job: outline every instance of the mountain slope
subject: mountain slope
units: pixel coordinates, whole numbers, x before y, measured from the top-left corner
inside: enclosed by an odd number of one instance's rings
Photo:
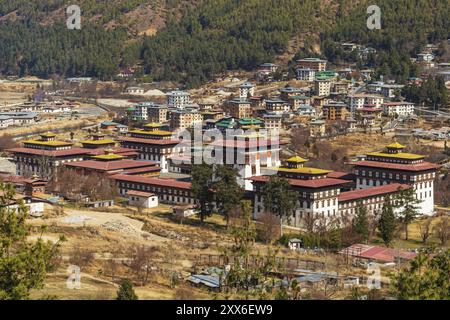
[[[251,70],[262,62],[275,61],[287,62],[298,51],[296,57],[304,55],[321,54],[333,61],[348,61],[382,69],[384,75],[402,79],[417,73],[410,61],[410,56],[417,53],[428,42],[438,42],[450,37],[450,7],[447,0],[376,0],[382,11],[382,30],[368,30],[366,26],[366,9],[373,1],[365,0],[133,0],[80,0],[83,16],[83,29],[79,31],[66,30],[64,8],[73,1],[63,0],[43,0],[30,2],[25,0],[8,0],[0,3],[0,53],[0,72],[6,74],[30,74],[46,77],[56,74],[68,76],[93,76],[110,79],[120,68],[142,63],[146,72],[156,80],[172,80],[196,86],[227,70],[240,69]],[[362,61],[341,52],[340,41],[353,41],[376,48],[379,53],[367,61]]]

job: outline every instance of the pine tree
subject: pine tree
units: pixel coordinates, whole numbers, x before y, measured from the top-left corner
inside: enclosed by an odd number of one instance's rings
[[[133,286],[130,280],[128,279],[123,279],[120,286],[118,291],[117,292],[117,296],[116,300],[138,300],[138,297],[135,292],[133,288]]]
[[[394,237],[396,226],[394,211],[392,206],[390,196],[384,198],[384,204],[381,215],[379,221],[379,229],[383,240],[386,246],[389,246],[392,241]]]
[[[292,213],[296,206],[298,196],[297,192],[293,191],[287,179],[276,176],[271,176],[261,190],[261,194],[263,198],[263,202],[265,210],[277,216],[281,219],[286,218],[290,219]]]
[[[400,208],[400,212],[398,213],[400,220],[404,226],[405,230],[405,240],[408,240],[408,225],[413,221],[420,215],[418,204],[419,204],[423,201],[417,199],[415,192],[413,188],[410,188],[399,192],[398,199],[397,197],[398,202],[397,206]]]
[[[204,222],[205,219],[212,214],[212,203],[214,199],[214,193],[212,192],[213,182],[213,170],[212,166],[205,164],[198,165],[194,165],[192,168],[192,191],[194,196],[197,200],[200,207],[199,214],[201,222]]]
[[[241,199],[243,195],[243,191],[237,182],[237,176],[238,174],[236,170],[230,166],[216,166],[216,180],[214,184],[216,205],[220,214],[221,214],[225,217],[228,227],[229,221],[229,215],[232,209],[239,205]]]
[[[450,283],[449,279],[450,269],[450,249],[446,249],[437,254],[430,252],[426,253],[422,252],[410,263],[409,267],[404,269],[392,277],[391,286],[391,291],[398,299],[405,300],[450,300]]]
[[[34,242],[26,240],[30,233],[30,227],[24,223],[29,211],[20,200],[16,210],[7,206],[15,201],[16,194],[13,186],[0,183],[0,300],[19,300],[28,299],[30,290],[42,288],[47,272],[53,269],[54,265],[53,262],[59,251],[60,243],[65,238],[61,237],[55,244],[49,242],[45,242],[40,238]]]
[[[359,203],[356,209],[356,215],[353,221],[353,229],[356,234],[364,241],[367,242],[369,235],[369,223],[367,215],[367,208],[360,203]]]

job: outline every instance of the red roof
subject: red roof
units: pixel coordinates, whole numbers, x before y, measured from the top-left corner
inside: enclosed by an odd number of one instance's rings
[[[320,179],[312,179],[308,180],[302,179],[288,179],[289,184],[294,187],[317,188],[332,186],[337,186],[342,184],[346,184],[350,181],[345,180],[330,178],[322,178]],[[269,176],[255,176],[247,179],[247,180],[251,180],[255,182],[265,182],[269,180]]]
[[[360,166],[390,169],[408,171],[422,171],[427,170],[438,169],[441,167],[440,165],[428,162],[422,162],[415,164],[405,164],[393,163],[374,161],[358,161],[353,163],[353,165]]]
[[[416,253],[402,250],[394,249],[387,248],[362,244],[354,244],[347,248],[340,251],[341,254],[346,254],[357,257],[373,260],[385,262],[395,262],[397,259],[399,257],[406,260],[410,260],[415,259]]]
[[[175,145],[179,143],[180,143],[180,141],[175,139],[153,139],[137,138],[129,137],[125,137],[123,138],[119,138],[118,141],[125,142],[129,142],[146,144],[157,145]]]
[[[156,195],[154,193],[141,191],[129,190],[127,193],[127,195],[142,197],[151,197]]]
[[[338,198],[339,202],[346,201],[350,201],[358,199],[373,197],[387,194],[397,192],[400,188],[401,190],[410,188],[410,186],[405,184],[393,183],[394,184],[389,184],[381,186],[372,187],[364,189],[360,189],[341,193]]]
[[[85,155],[89,154],[93,150],[81,148],[73,148],[65,150],[58,150],[54,151],[48,150],[42,150],[30,148],[18,147],[20,148],[16,148],[8,149],[7,152],[14,153],[20,153],[27,154],[44,156],[53,157],[62,157],[66,156]]]
[[[353,180],[355,176],[353,173],[342,172],[336,171],[334,171],[327,174],[327,178],[331,178],[338,179],[348,180],[352,181]]]
[[[25,177],[21,176],[13,175],[9,173],[4,172],[0,172],[0,181],[3,181],[4,183],[19,184],[24,184],[26,179]]]
[[[412,105],[415,103],[409,102],[387,102],[382,104],[384,106],[390,106],[405,105]]]
[[[122,160],[106,161],[90,160],[68,163],[64,164],[69,167],[83,168],[101,171],[107,171],[122,170],[138,168],[145,168],[152,169],[156,167],[157,162],[129,160],[126,159]]]
[[[112,179],[120,181],[131,182],[150,185],[165,187],[169,187],[183,189],[190,190],[192,185],[190,182],[186,182],[180,181],[173,179],[166,179],[154,178],[139,176],[126,175],[120,174],[111,176],[111,180]]]
[[[105,153],[105,149],[110,149],[115,154],[126,156],[129,155],[138,155],[139,153],[134,149],[119,147],[115,147],[111,148],[103,148],[91,149],[90,154],[93,155],[101,155]]]

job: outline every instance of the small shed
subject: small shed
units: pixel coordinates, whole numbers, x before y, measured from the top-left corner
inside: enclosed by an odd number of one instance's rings
[[[173,209],[173,215],[180,218],[185,218],[191,216],[195,214],[195,209],[196,207],[192,205],[183,205],[181,206],[174,206]]]
[[[289,240],[288,245],[289,249],[294,250],[299,250],[301,247],[302,243],[301,239],[295,238]]]
[[[130,205],[143,208],[153,208],[158,206],[159,205],[158,196],[153,193],[149,192],[130,190],[127,194],[128,200]]]

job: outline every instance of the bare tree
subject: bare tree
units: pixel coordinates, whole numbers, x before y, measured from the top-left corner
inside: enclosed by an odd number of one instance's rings
[[[143,285],[147,284],[152,270],[152,266],[154,266],[154,260],[157,249],[156,247],[149,247],[142,245],[140,246],[134,246],[130,248],[130,267],[134,274],[141,283]]]
[[[17,144],[14,140],[12,136],[8,135],[2,135],[4,136],[0,136],[0,152],[2,152],[8,149],[13,148],[17,146]]]
[[[304,215],[303,222],[304,226],[308,233],[313,233],[315,230],[317,219],[314,215],[314,214],[309,212]]]
[[[431,234],[431,224],[432,220],[429,218],[424,221],[418,224],[420,234],[422,241],[423,244],[427,244],[426,243]]]
[[[267,243],[271,243],[275,240],[280,237],[280,223],[279,218],[269,212],[264,212],[260,219],[261,224],[259,229],[260,231],[260,235],[261,239]]]
[[[107,273],[110,277],[111,275],[111,281],[115,282],[114,281],[118,270],[118,264],[114,258],[112,257],[104,262],[104,266],[103,268],[106,275]]]
[[[291,141],[292,145],[296,152],[300,152],[305,154],[306,158],[307,156],[308,158],[311,145],[309,133],[309,130],[306,128],[296,128],[291,130]]]
[[[69,260],[70,263],[77,266],[81,268],[86,267],[91,264],[94,260],[94,254],[92,250],[79,248],[74,248],[71,253]]]
[[[442,245],[445,245],[448,240],[450,232],[449,218],[444,216],[443,216],[440,221],[435,227],[435,232]]]

